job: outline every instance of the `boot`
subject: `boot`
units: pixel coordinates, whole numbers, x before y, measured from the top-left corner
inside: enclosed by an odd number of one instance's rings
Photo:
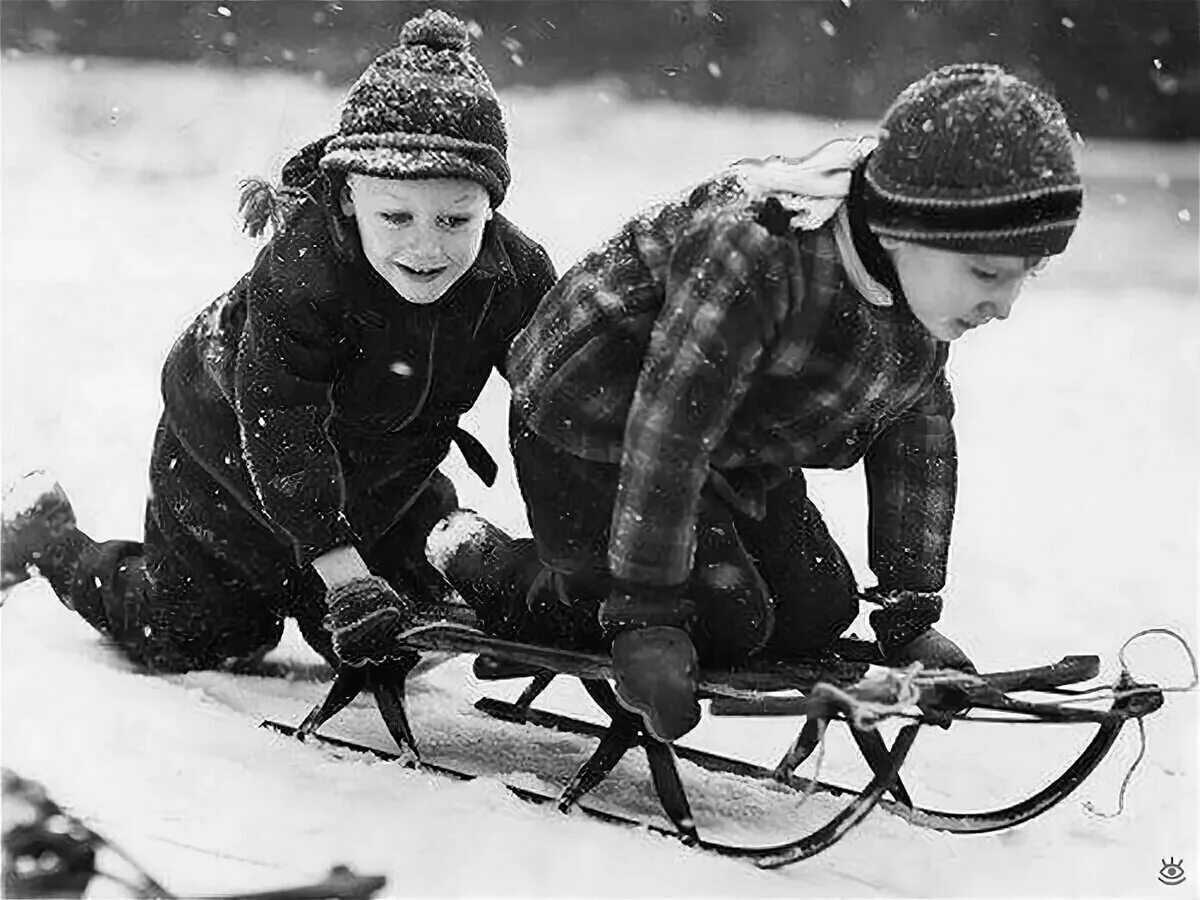
[[[612,645],[612,656],[616,697],[623,707],[641,717],[648,733],[660,741],[671,742],[690,732],[700,722],[701,712],[696,695],[698,687],[698,660],[696,650],[684,628],[666,625],[651,625],[623,630],[616,635]]]
[[[431,564],[478,614],[501,598],[515,595],[524,574],[530,584],[540,566],[535,555],[521,552],[530,541],[518,541],[472,510],[459,509],[444,517],[431,529],[426,545],[426,556]]]
[[[72,574],[81,554],[95,543],[78,529],[72,506],[62,487],[42,470],[27,474],[6,491],[0,513],[0,588],[6,589],[30,579],[29,567],[34,567],[53,584],[60,597],[68,590]]]
[[[472,510],[456,510],[432,528],[425,550],[430,562],[475,613],[479,628],[493,637],[558,648],[601,652],[606,641],[597,617],[598,599],[567,583],[561,574],[545,566],[538,554],[536,542],[530,538],[514,538]]]

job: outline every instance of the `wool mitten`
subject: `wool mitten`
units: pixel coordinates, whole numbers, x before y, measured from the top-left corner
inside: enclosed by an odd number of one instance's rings
[[[952,669],[975,674],[975,666],[962,649],[932,626],[939,620],[943,603],[939,594],[932,592],[908,591],[900,590],[883,592],[867,591],[864,600],[881,605],[869,617],[886,665],[902,669],[917,661],[926,669]],[[948,727],[954,715],[968,706],[967,694],[961,689],[947,683],[918,705],[929,721],[942,727]]]
[[[863,600],[881,607],[870,614],[869,620],[881,650],[886,656],[906,645],[939,621],[943,606],[942,598],[935,592],[900,590],[883,591],[872,589],[864,593]]]
[[[345,665],[358,666],[384,662],[402,657],[407,653],[400,643],[400,636],[414,621],[414,609],[411,600],[398,594],[386,580],[376,575],[356,578],[329,588],[326,597],[329,612],[324,620],[324,626],[331,633],[334,651]]]

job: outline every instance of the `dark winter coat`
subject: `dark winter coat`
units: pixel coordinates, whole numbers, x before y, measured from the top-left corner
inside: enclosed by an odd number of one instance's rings
[[[458,427],[458,418],[474,404],[494,367],[504,372],[506,350],[556,276],[545,250],[497,213],[487,226],[478,260],[441,300],[428,306],[406,303],[363,258],[352,221],[336,213],[332,186],[318,177],[308,185],[308,194],[264,247],[249,273],[201,313],[174,345],[163,370],[164,422],[203,469],[303,565],[341,544],[369,547],[402,515],[456,441],[474,470],[489,481],[496,467],[480,443]],[[214,486],[200,483],[187,488],[199,507],[207,503]],[[155,460],[153,468],[161,478],[171,461]]]
[[[910,313],[881,250],[855,211],[859,169],[847,203],[811,231],[767,226],[767,213],[783,211],[747,194],[735,177],[723,176],[626,224],[618,234],[563,275],[514,344],[508,362],[515,411],[534,432],[569,454],[622,466],[613,512],[607,564],[615,577],[637,584],[674,587],[689,577],[701,492],[707,482],[743,512],[761,517],[765,490],[783,481],[790,467],[844,469],[864,459],[870,506],[870,564],[883,587],[939,590],[943,585],[957,485],[952,397],[944,372],[949,346],[934,339]],[[868,302],[868,294],[885,301],[891,287],[892,306]]]

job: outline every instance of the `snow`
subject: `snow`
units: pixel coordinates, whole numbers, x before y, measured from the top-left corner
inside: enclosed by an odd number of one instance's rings
[[[777,872],[704,855],[667,839],[530,806],[507,794],[495,776],[462,785],[353,754],[331,755],[253,726],[265,714],[296,722],[325,689],[324,672],[290,629],[276,658],[292,662],[292,679],[201,673],[160,678],[133,672],[36,579],[8,592],[0,623],[3,764],[47,784],[58,800],[119,843],[176,892],[258,890],[320,878],[334,862],[389,875],[388,894],[504,896],[1149,896],[1166,857],[1182,858],[1190,878],[1170,895],[1195,896],[1197,752],[1195,695],[1176,694],[1145,724],[1149,747],[1118,818],[1093,817],[1082,802],[1110,811],[1139,743],[1131,726],[1094,776],[1060,808],[1012,832],[965,838],[920,831],[878,812],[829,853]],[[1089,139],[1083,149],[1089,203],[1073,249],[1030,286],[1012,318],[963,339],[952,356],[962,471],[945,627],[987,671],[1044,663],[1070,653],[1102,653],[1111,679],[1120,643],[1139,628],[1170,626],[1197,642],[1200,320],[1197,298],[1196,146],[1120,145]],[[333,120],[336,95],[306,80],[147,65],[21,59],[3,62],[2,479],[45,466],[63,482],[85,530],[103,539],[139,535],[150,441],[159,410],[158,371],[171,341],[201,306],[240,277],[256,247],[236,231],[236,180],[271,170]],[[810,119],[627,102],[613,84],[508,94],[515,184],[504,211],[546,245],[561,270],[637,208],[743,156],[801,152],[854,127]],[[512,696],[522,685],[476,685],[464,658],[428,668],[411,686],[413,722],[427,754],[519,783],[563,782],[588,748],[584,741],[487,720],[469,706],[479,694]],[[918,803],[975,808],[1033,793],[1087,740],[1077,729],[966,727],[920,734],[906,779]],[[683,767],[702,831],[726,839],[780,840],[792,815],[807,823],[836,809],[828,797],[798,802],[768,788]],[[860,471],[813,474],[814,496],[865,581],[865,494]],[[796,722],[706,719],[688,743],[772,764],[795,734]],[[501,475],[491,491],[472,478],[457,454],[447,465],[467,503],[510,531],[526,530],[508,459],[500,451]],[[1128,651],[1134,675],[1167,685],[1187,682],[1184,655],[1165,639],[1148,639]],[[497,451],[505,446],[506,389],[494,380],[465,425]],[[653,813],[641,760],[631,759],[597,799]],[[388,747],[386,735],[363,697],[330,724],[329,731]],[[844,734],[832,737],[821,774],[848,782],[865,779]],[[544,704],[587,713],[578,689],[555,684]]]

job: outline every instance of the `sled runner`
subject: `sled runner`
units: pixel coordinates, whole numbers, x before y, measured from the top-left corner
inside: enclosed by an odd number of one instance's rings
[[[508,788],[527,801],[553,804],[563,812],[576,808],[605,819],[648,827],[717,854],[747,859],[764,868],[783,866],[815,855],[838,842],[877,806],[916,826],[954,833],[981,833],[1015,826],[1047,811],[1076,789],[1105,757],[1127,720],[1139,720],[1162,706],[1163,688],[1136,682],[1126,669],[1112,686],[1077,688],[1100,674],[1098,656],[1069,656],[1048,666],[978,675],[947,671],[896,670],[879,667],[876,646],[858,639],[843,639],[820,659],[759,661],[734,670],[701,672],[700,693],[716,716],[802,716],[798,733],[774,769],[658,741],[645,732],[639,719],[618,704],[609,682],[613,674],[608,656],[496,639],[462,624],[441,623],[413,629],[403,637],[409,652],[403,659],[384,665],[342,669],[327,696],[297,727],[267,720],[264,725],[286,734],[371,753],[465,780],[472,775],[422,759],[404,707],[404,680],[424,652],[477,654],[473,671],[480,680],[532,679],[515,703],[483,698],[476,707],[492,717],[598,738],[597,748],[556,797],[524,788]],[[946,811],[915,806],[900,774],[921,725],[1044,723],[1048,722],[1096,726],[1095,734],[1073,763],[1049,784],[1026,799],[1001,809],[972,812]],[[817,792],[848,798],[849,804],[824,825],[784,843],[760,847],[730,845],[705,839],[699,832],[677,768],[678,757],[710,770],[762,780],[806,794]],[[603,782],[627,752],[637,746],[645,753],[656,794],[674,830],[581,803],[586,794]],[[873,777],[861,791],[798,775],[796,771],[819,747],[830,722],[844,721]],[[363,691],[371,692],[399,753],[390,753],[320,735],[317,730]],[[532,708],[534,701],[558,675],[576,678],[609,721],[605,727]],[[905,721],[890,747],[877,726],[892,717]]]

